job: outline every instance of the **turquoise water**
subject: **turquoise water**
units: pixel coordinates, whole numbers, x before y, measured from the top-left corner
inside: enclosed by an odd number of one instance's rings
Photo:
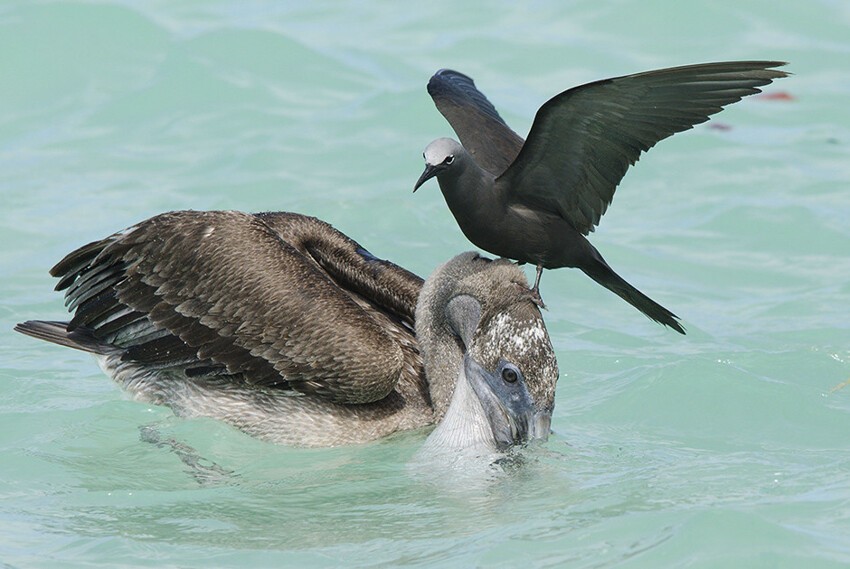
[[[0,8],[0,431],[0,561],[3,567],[485,566],[490,567],[840,567],[850,563],[850,386],[850,294],[850,8],[841,1],[784,2],[539,1],[526,4],[207,1],[130,0],[113,2],[4,2]],[[661,143],[630,172],[592,240],[621,275],[682,317],[689,336],[667,332],[575,270],[548,271],[543,280],[547,322],[562,368],[551,441],[526,453],[526,462],[497,480],[458,479],[410,467],[425,434],[409,434],[371,445],[329,450],[300,450],[265,445],[214,421],[174,419],[169,410],[127,401],[88,356],[16,335],[10,329],[20,319],[62,319],[62,301],[46,271],[67,251],[164,210],[189,209],[294,210],[326,219],[373,251],[422,275],[470,245],[460,234],[434,183],[410,195],[423,166],[420,152],[431,139],[451,132],[423,89],[432,71],[449,66],[472,75],[517,132],[526,132],[537,106],[560,90],[591,80],[664,66],[714,60],[754,58],[787,60],[794,75],[769,89],[788,97],[747,99],[705,125]]]

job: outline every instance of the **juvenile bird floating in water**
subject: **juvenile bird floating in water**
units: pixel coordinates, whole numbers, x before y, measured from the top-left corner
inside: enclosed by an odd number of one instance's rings
[[[558,371],[553,348],[522,271],[506,260],[489,261],[474,253],[461,254],[437,269],[426,282],[393,263],[375,258],[353,240],[318,219],[286,212],[257,214],[185,211],[162,214],[72,252],[52,269],[74,315],[70,322],[29,321],[18,324],[15,330],[49,342],[94,353],[104,370],[139,400],[171,406],[179,415],[218,418],[266,441],[303,446],[329,446],[370,441],[396,432],[439,423],[426,448],[489,454],[526,441],[548,437]]]
[[[706,121],[725,106],[735,102],[788,73],[774,69],[785,64],[766,60],[701,64],[657,70],[593,82],[563,92],[546,102],[537,112],[526,141],[510,129],[470,77],[448,69],[438,71],[428,83],[428,91],[440,112],[447,118],[463,145],[449,138],[436,139],[424,151],[426,166],[413,191],[435,175],[445,199],[465,236],[477,246],[493,254],[537,265],[534,291],[539,300],[539,282],[543,268],[575,267],[656,321],[685,334],[677,316],[649,298],[616,274],[585,236],[595,228],[613,198],[614,192],[630,165],[662,139]]]

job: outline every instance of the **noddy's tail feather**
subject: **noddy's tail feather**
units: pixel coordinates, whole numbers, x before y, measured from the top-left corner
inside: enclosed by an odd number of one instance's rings
[[[582,268],[583,272],[599,284],[612,291],[652,320],[669,327],[681,334],[686,334],[685,329],[679,321],[676,315],[642,293],[613,271],[609,265],[599,256],[591,266]]]
[[[116,349],[98,340],[91,333],[82,328],[68,332],[68,322],[31,320],[16,325],[14,330],[23,334],[59,345],[97,354],[106,354]]]

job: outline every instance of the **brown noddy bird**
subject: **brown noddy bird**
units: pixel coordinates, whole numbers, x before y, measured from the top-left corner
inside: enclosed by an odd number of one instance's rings
[[[543,268],[575,267],[654,320],[684,334],[685,330],[674,313],[655,302],[617,275],[586,237],[601,220],[629,166],[661,140],[705,121],[728,105],[789,74],[776,69],[786,63],[770,61],[739,61],[701,64],[655,70],[588,83],[559,93],[540,107],[525,141],[509,127],[469,76],[446,68],[437,72],[428,82],[428,92],[463,144],[445,137],[429,143],[424,153],[426,166],[413,191],[435,175],[446,201],[465,236],[478,247],[499,256],[537,265],[534,291],[539,300],[539,282]]]

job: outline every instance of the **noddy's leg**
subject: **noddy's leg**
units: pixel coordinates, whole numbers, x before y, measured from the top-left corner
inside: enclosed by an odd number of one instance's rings
[[[534,285],[531,291],[532,295],[532,299],[538,307],[542,309],[546,309],[546,306],[540,294],[539,289],[539,284],[541,279],[543,267],[542,264],[537,264],[536,269],[536,276]]]

